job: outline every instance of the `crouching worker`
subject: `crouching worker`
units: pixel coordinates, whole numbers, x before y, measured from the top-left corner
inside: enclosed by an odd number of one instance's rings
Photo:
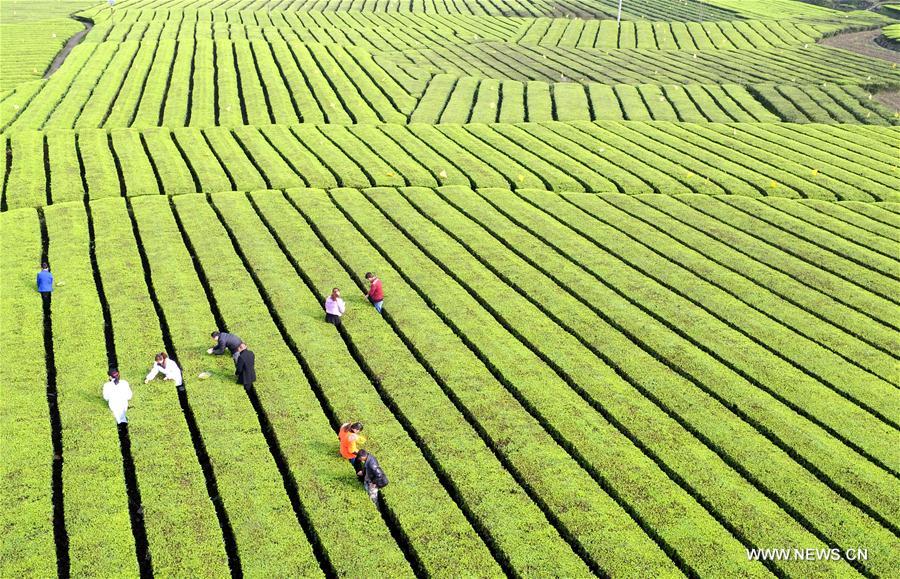
[[[126,413],[132,396],[132,392],[127,381],[120,379],[119,372],[115,369],[110,369],[109,374],[110,380],[103,387],[103,397],[108,403],[109,408],[116,420],[117,424],[127,423]]]
[[[217,343],[214,347],[207,350],[207,354],[218,355],[224,354],[226,347],[231,354],[234,361],[237,362],[238,354],[238,348],[242,342],[241,338],[233,334],[225,332],[213,331],[210,337]]]
[[[379,504],[379,490],[388,485],[388,479],[379,464],[376,458],[365,450],[361,449],[357,455],[357,462],[362,466],[361,471],[357,471],[357,475],[362,477],[364,485],[370,498],[377,507]]]
[[[355,472],[359,473],[362,470],[357,458],[359,446],[365,442],[365,437],[360,434],[363,426],[359,421],[352,423],[344,423],[340,428],[338,433],[340,444],[340,454],[351,463]],[[361,481],[361,475],[358,475]]]
[[[155,361],[150,371],[144,380],[145,384],[156,378],[158,374],[163,373],[164,379],[173,381],[178,388],[183,387],[183,380],[181,371],[177,364],[167,356],[166,352],[161,352],[155,355]]]

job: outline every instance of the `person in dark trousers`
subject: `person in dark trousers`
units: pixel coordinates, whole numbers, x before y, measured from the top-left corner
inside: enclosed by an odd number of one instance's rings
[[[207,350],[207,354],[222,355],[227,347],[235,362],[237,362],[238,356],[238,348],[243,342],[241,338],[233,334],[225,332],[213,331],[210,337],[217,342],[215,346]]]
[[[53,285],[54,279],[52,274],[49,270],[49,266],[47,262],[43,262],[41,265],[41,270],[37,275],[36,280],[38,293],[40,293],[43,301],[48,304],[51,302],[51,297],[53,289]]]
[[[340,289],[335,287],[324,303],[324,307],[326,312],[325,321],[339,327],[341,324],[341,317],[345,311],[345,304],[341,297]]]
[[[255,355],[251,350],[247,349],[247,345],[243,342],[239,344],[237,351],[236,365],[237,383],[243,384],[245,388],[250,388],[256,380],[255,363]]]
[[[363,483],[370,498],[377,507],[379,500],[378,494],[381,488],[385,487],[389,483],[387,476],[381,468],[376,458],[366,450],[362,449],[357,452],[357,464],[361,465],[357,471],[357,476],[362,478]]]
[[[382,311],[384,295],[381,281],[373,272],[368,272],[364,275],[370,285],[366,296],[380,315]]]

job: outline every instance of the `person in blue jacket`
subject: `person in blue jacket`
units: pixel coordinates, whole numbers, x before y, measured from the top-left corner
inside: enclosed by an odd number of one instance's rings
[[[36,281],[38,293],[39,291],[45,304],[49,305],[51,301],[51,296],[53,289],[53,283],[54,279],[52,274],[49,270],[49,266],[47,262],[43,262],[41,265],[41,270],[37,275]]]

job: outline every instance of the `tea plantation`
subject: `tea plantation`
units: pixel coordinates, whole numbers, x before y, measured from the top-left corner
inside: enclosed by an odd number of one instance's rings
[[[624,0],[593,0],[120,0],[113,2],[2,0],[0,29],[0,273],[0,577],[897,577],[900,567],[900,79],[896,10],[841,11],[793,0]],[[338,450],[338,427],[357,421],[390,481],[375,506]],[[215,329],[240,335],[257,356],[254,386],[236,385],[232,357],[207,355]],[[114,367],[133,388],[127,426],[118,428],[100,391]],[[144,378],[161,350],[183,369],[184,385]],[[339,327],[324,323],[323,300],[340,287],[347,307]],[[386,290],[382,314],[367,301],[366,271],[377,272]],[[48,262],[55,284],[50,303],[34,287],[41,262]]]

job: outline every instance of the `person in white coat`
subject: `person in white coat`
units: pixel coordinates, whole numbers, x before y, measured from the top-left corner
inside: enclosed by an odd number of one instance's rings
[[[128,408],[128,404],[132,397],[132,392],[127,381],[121,379],[118,371],[113,369],[109,371],[110,380],[103,387],[103,398],[108,402],[109,408],[119,425],[127,422],[126,412]]]
[[[176,362],[168,358],[166,352],[161,352],[155,355],[155,361],[150,371],[144,380],[145,384],[156,378],[158,374],[162,373],[165,380],[169,380],[174,381],[177,387],[182,386],[183,380],[181,371]]]

